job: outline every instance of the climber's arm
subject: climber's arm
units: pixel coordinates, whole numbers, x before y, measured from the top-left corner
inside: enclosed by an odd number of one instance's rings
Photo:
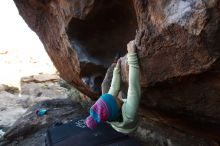
[[[137,112],[140,100],[140,96],[141,92],[140,91],[139,70],[139,66],[138,61],[137,54],[135,50],[134,42],[132,40],[128,45],[128,53],[127,57],[129,66],[129,83],[127,99],[123,104],[122,107],[122,115],[123,121],[121,122],[116,122],[118,121],[112,122],[110,122],[113,128],[119,132],[126,133],[130,133],[134,131],[137,127],[138,117]]]
[[[113,72],[116,65],[114,62],[108,69],[107,71],[104,79],[101,86],[102,88],[102,94],[108,93],[108,92],[110,88],[113,75]]]
[[[139,104],[140,100],[140,93],[141,95],[140,86],[139,71],[139,67],[137,54],[135,50],[134,42],[128,44],[128,53],[127,57],[129,66],[129,85],[128,89],[127,98],[126,102],[123,104],[122,109],[123,118],[124,118],[132,122],[135,118],[136,118]]]
[[[113,75],[110,88],[108,92],[110,94],[114,96],[114,97],[118,97],[117,96],[120,90],[120,79],[121,81],[120,74],[120,60],[119,60],[116,65],[113,72]]]

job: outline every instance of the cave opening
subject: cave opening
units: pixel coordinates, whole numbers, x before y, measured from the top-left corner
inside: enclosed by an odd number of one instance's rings
[[[130,40],[134,39],[136,31],[137,26],[137,22],[133,6],[132,0],[120,0],[122,1],[114,0],[109,1],[107,0],[101,0],[96,3],[94,8],[91,12],[86,18],[85,20],[81,20],[74,18],[69,22],[67,33],[70,40],[72,46],[77,52],[80,63],[81,72],[80,74],[82,78],[87,78],[93,76],[101,77],[103,78],[108,67],[114,60],[116,55],[119,54],[123,57],[127,52],[126,48],[127,44]],[[97,86],[101,86],[100,82]]]

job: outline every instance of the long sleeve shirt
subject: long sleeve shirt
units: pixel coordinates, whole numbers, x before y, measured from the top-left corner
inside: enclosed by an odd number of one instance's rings
[[[122,115],[122,122],[116,122],[118,121],[110,122],[109,122],[116,131],[124,133],[130,133],[134,131],[137,127],[138,119],[138,110],[140,99],[141,90],[140,89],[139,69],[139,67],[137,55],[136,53],[128,53],[127,57],[128,61],[129,69],[129,85],[127,95],[127,99],[122,105],[121,111]],[[111,86],[109,92],[111,94],[113,94],[113,96],[117,96],[115,94],[119,91],[114,91],[114,89],[119,89],[118,86],[120,86],[120,78],[119,74],[120,70],[117,68],[115,68],[113,72],[113,77]],[[116,87],[118,88],[113,88]]]

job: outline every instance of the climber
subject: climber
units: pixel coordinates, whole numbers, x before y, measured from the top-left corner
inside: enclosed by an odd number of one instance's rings
[[[98,124],[103,122],[107,122],[111,124],[111,125],[116,131],[127,134],[132,132],[137,129],[138,117],[137,112],[139,104],[141,90],[140,92],[139,73],[139,67],[137,55],[136,51],[136,47],[134,41],[130,41],[127,45],[127,52],[128,50],[127,59],[129,67],[129,85],[127,95],[127,99],[125,99],[125,100],[121,98],[119,93],[121,89],[121,79],[120,70],[121,66],[121,61],[119,58],[113,72],[113,75],[110,88],[108,92],[108,93],[103,94],[90,109],[90,115],[87,117],[86,122],[87,126],[91,129],[95,129]]]

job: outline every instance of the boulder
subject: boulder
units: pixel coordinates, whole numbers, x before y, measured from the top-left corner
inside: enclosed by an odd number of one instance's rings
[[[219,76],[220,32],[220,4],[218,0],[114,0],[101,0],[97,1],[93,0],[76,0],[72,1],[66,0],[14,0],[20,14],[32,30],[36,32],[40,39],[43,43],[48,54],[59,72],[61,77],[80,91],[94,100],[99,96],[101,83],[105,75],[107,69],[115,59],[116,54],[121,54],[122,58],[122,78],[124,89],[123,91],[126,95],[128,76],[128,66],[126,58],[126,45],[130,40],[134,39],[137,46],[141,69],[142,105],[142,109],[151,109],[160,112],[168,113],[179,117],[184,116],[186,121],[192,121],[209,126],[219,127],[220,123],[220,110],[219,106],[220,96]],[[170,127],[176,124],[168,122]],[[177,127],[178,129],[183,130],[183,127]],[[162,123],[162,119],[157,119]]]
[[[53,82],[51,83],[57,82],[61,79],[60,78],[58,75],[54,74],[38,74],[40,75],[35,75],[24,77],[21,78],[21,83],[28,83],[32,82],[36,83]]]
[[[62,81],[57,75],[51,74],[53,75],[45,74],[41,74],[39,75],[35,75],[27,77],[22,77],[20,82],[21,82],[20,86],[21,86],[20,92],[21,94],[27,96],[25,95],[31,96],[37,98],[58,98],[67,98],[68,94],[68,92],[67,88],[63,87],[60,86],[60,82]]]
[[[44,128],[52,126],[58,123],[65,123],[73,119],[74,117],[81,116],[86,113],[84,112],[79,103],[73,103],[71,100],[67,99],[52,99],[54,100],[50,100],[42,101],[29,108],[13,125],[10,129],[8,129],[4,135],[4,138],[8,140],[16,140],[16,138],[24,138],[37,132]],[[38,111],[40,109],[46,109],[47,111],[45,115],[43,116],[38,116],[36,113],[37,109]]]
[[[21,100],[25,100],[25,99],[20,97],[17,95],[12,94],[5,91],[1,91],[3,92],[0,92],[0,114],[0,128],[7,128],[13,125],[16,120],[25,112],[26,112],[27,109],[23,107],[23,102],[22,104]]]
[[[21,83],[20,92],[19,89],[15,87],[11,87],[7,85],[0,85],[0,133],[4,132],[14,124],[17,120],[23,116],[23,115],[27,110],[29,108],[36,104],[36,103],[54,99],[67,99],[68,96],[69,98],[70,91],[66,88],[61,86],[59,82],[63,81],[56,75],[46,75],[40,74],[42,75],[36,75],[28,77],[24,77],[21,81]],[[74,98],[73,94],[71,98]]]
[[[0,84],[0,92],[4,91],[8,92],[12,94],[18,94],[19,93],[19,89],[16,87],[9,86],[4,84]]]

